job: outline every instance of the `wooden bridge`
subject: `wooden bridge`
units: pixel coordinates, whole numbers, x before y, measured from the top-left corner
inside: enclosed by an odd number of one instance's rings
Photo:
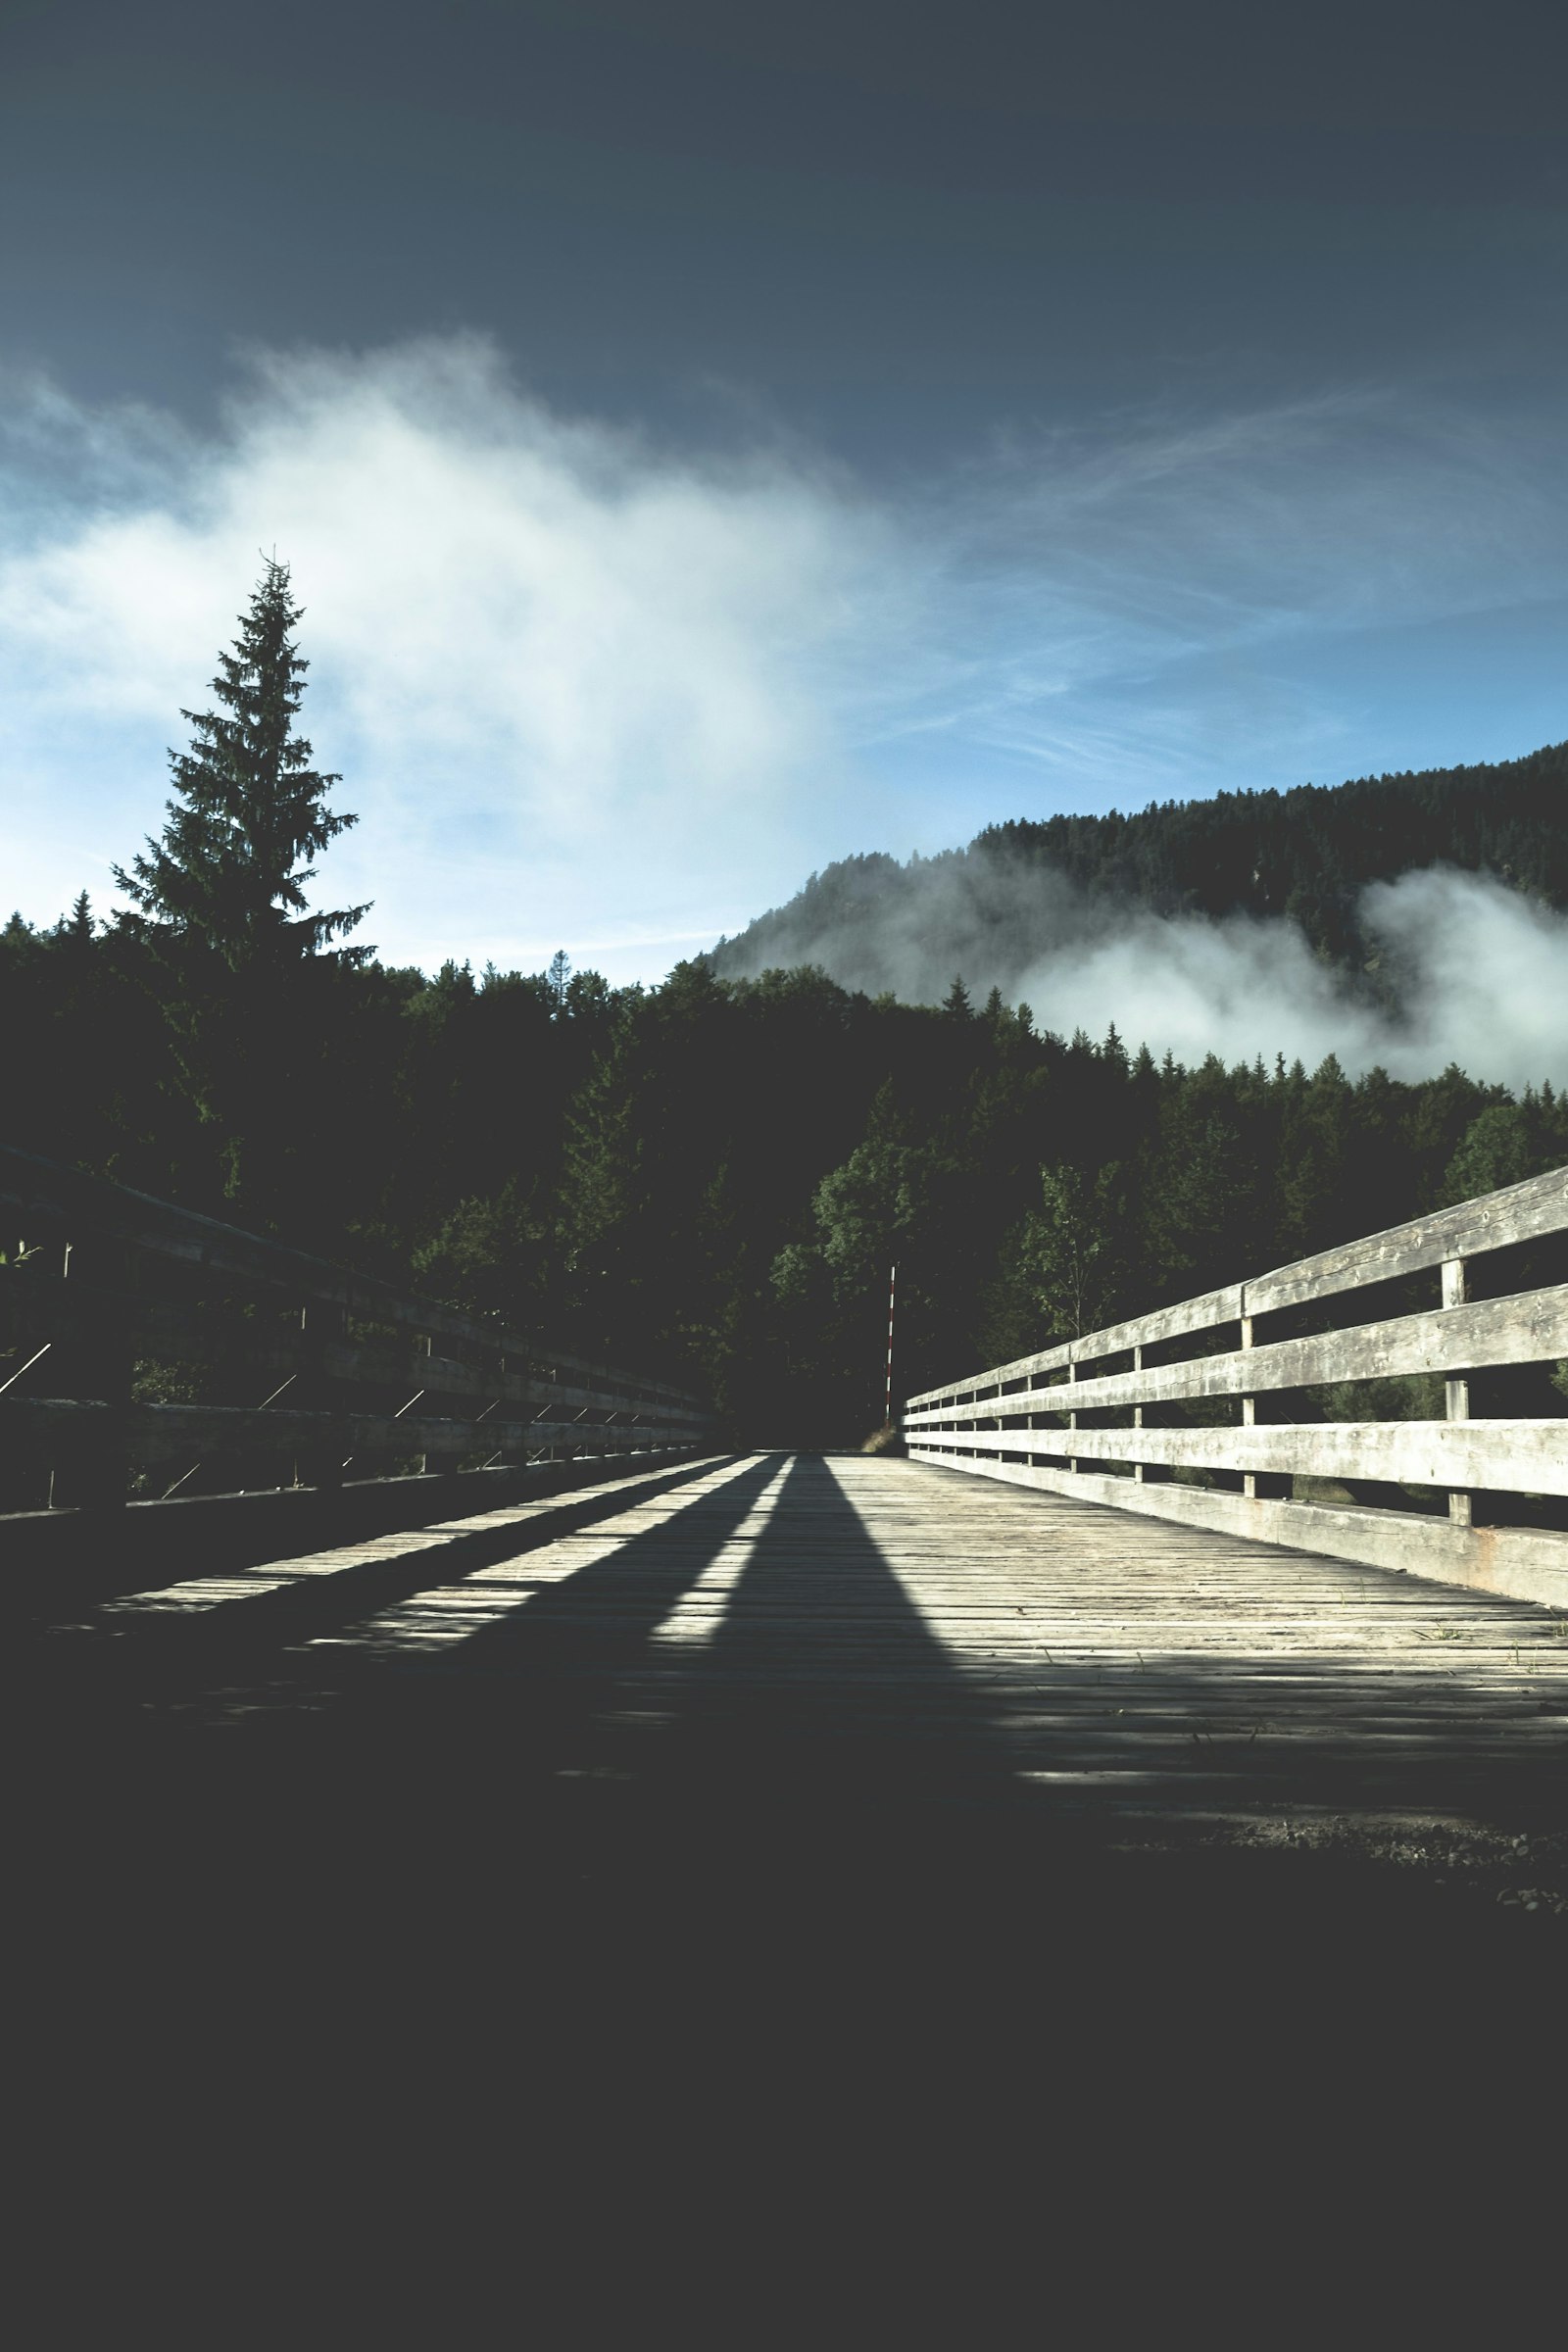
[[[166,1907],[190,1901],[182,1856],[275,1886],[278,1916],[383,1934],[412,1883],[471,1914],[526,1880],[531,1917],[585,1950],[636,1915],[703,1919],[750,1902],[833,1935],[898,1920],[929,1951],[955,1932],[1015,1935],[1020,1902],[1057,1920],[1074,1905],[1144,1904],[1266,1883],[1288,1913],[1326,1886],[1383,1920],[1405,1911],[1549,1937],[1568,1910],[1568,1423],[1538,1387],[1568,1348],[1568,1291],[1546,1256],[1568,1225],[1568,1176],[1546,1177],[1248,1285],[947,1385],[907,1408],[909,1459],[717,1447],[696,1397],[648,1377],[554,1358],[498,1327],[12,1153],[0,1171],[26,1260],[10,1278],[12,1362],[74,1368],[65,1395],[15,1382],[0,1403],[12,1513],[0,1529],[29,1768],[49,1792],[42,1884],[70,1851],[74,1885],[159,1886]],[[1261,1405],[1312,1386],[1416,1373],[1446,1382],[1443,1420],[1265,1420]],[[249,1401],[147,1399],[134,1366],[178,1356],[213,1367]],[[1535,1366],[1534,1409],[1486,1413],[1488,1378]],[[1364,1319],[1324,1331],[1348,1297]]]

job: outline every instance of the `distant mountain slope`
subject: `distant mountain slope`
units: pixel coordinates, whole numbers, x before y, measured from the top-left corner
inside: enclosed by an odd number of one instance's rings
[[[1368,885],[1436,865],[1489,874],[1540,905],[1568,908],[1568,744],[1557,744],[1509,762],[1221,796],[1205,801],[1152,805],[1136,814],[1066,815],[989,826],[965,849],[907,863],[877,854],[847,858],[812,876],[798,896],[714,947],[707,959],[721,977],[750,977],[768,967],[821,963],[845,986],[931,999],[956,970],[978,982],[1103,938],[1131,915],[1289,917],[1323,960],[1357,975],[1375,960],[1375,945],[1362,930],[1361,896]]]

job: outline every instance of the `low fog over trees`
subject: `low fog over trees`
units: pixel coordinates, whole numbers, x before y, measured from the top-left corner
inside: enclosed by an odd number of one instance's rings
[[[303,669],[287,568],[270,564],[175,775],[167,829],[121,876],[130,907],[102,924],[84,896],[50,929],[14,917],[0,934],[0,1016],[8,1047],[7,1130],[14,1142],[414,1284],[566,1346],[697,1372],[740,1437],[859,1439],[880,1419],[887,1268],[900,1264],[898,1395],[1568,1160],[1568,1106],[1546,1065],[1522,1084],[1452,1066],[1402,1077],[1322,1056],[1154,1054],[1106,1019],[1061,1035],[967,962],[922,1005],[803,966],[735,972],[826,900],[905,888],[890,861],[834,869],[794,906],[654,989],[613,987],[561,956],[536,974],[449,963],[432,976],[334,945],[365,910],[307,911],[311,865],[345,824],[295,727]],[[1568,899],[1561,808],[1568,750],[1512,767],[1150,811],[1145,816],[997,828],[959,860],[966,872],[1046,875],[1084,904],[1292,913],[1324,955],[1355,967],[1354,890],[1420,859],[1488,865],[1559,906]]]

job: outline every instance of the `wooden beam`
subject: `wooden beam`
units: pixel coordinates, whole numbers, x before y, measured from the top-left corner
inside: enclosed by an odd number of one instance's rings
[[[539,1442],[539,1422],[407,1414],[247,1408],[173,1403],[136,1405],[122,1413],[100,1400],[0,1397],[0,1431],[9,1446],[32,1449],[42,1461],[75,1465],[96,1462],[114,1433],[119,1433],[124,1459],[149,1466],[213,1457],[277,1457],[296,1454],[314,1461],[337,1447],[340,1456],[386,1452],[457,1456],[480,1450],[524,1452]],[[684,1443],[700,1435],[696,1422],[672,1414],[626,1431],[580,1424],[555,1424],[563,1436],[569,1425],[578,1449],[610,1450],[629,1443]]]
[[[1261,1313],[1440,1266],[1444,1263],[1568,1229],[1568,1167],[1433,1213],[1372,1236],[1332,1249],[1246,1284],[1249,1312]]]
[[[1568,1168],[1563,1168],[1322,1252],[1230,1288],[1216,1291],[988,1371],[970,1374],[910,1398],[911,1408],[930,1407],[945,1398],[966,1398],[987,1382],[1039,1375],[1073,1362],[1093,1361],[1179,1337],[1432,1268],[1443,1263],[1568,1229]]]
[[[359,1320],[385,1324],[430,1338],[444,1338],[489,1358],[499,1351],[529,1366],[528,1378],[548,1375],[546,1385],[576,1388],[589,1397],[607,1391],[660,1395],[697,1413],[704,1409],[695,1395],[655,1382],[651,1375],[605,1368],[568,1353],[541,1350],[538,1343],[499,1325],[209,1217],[0,1144],[0,1204],[28,1224],[79,1241],[90,1235],[195,1268],[211,1278],[260,1285],[274,1297],[335,1305]]]
[[[1433,1421],[1280,1424],[1170,1429],[1080,1427],[1072,1437],[1073,1451],[1083,1460],[1334,1479],[1365,1479],[1439,1489],[1496,1490],[1545,1495],[1568,1495],[1568,1420],[1509,1420],[1455,1422]],[[1040,1449],[1040,1431],[987,1430],[980,1432],[908,1432],[910,1453],[932,1450],[971,1456],[976,1450],[1027,1457]],[[1064,1437],[1054,1450],[1065,1450]]]
[[[1354,1327],[1342,1331],[1087,1381],[1075,1386],[1073,1404],[1081,1409],[1240,1395],[1256,1391],[1312,1386],[1416,1372],[1460,1372],[1491,1365],[1543,1362],[1568,1355],[1568,1284]],[[996,1402],[970,1406],[910,1407],[905,1417],[909,1428],[998,1414]],[[1020,1393],[1002,1401],[1004,1413],[1065,1409],[1059,1389]]]

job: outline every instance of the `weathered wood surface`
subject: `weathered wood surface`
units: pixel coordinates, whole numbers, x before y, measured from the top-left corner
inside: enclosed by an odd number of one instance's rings
[[[1130,1322],[1053,1347],[911,1398],[911,1407],[985,1392],[995,1396],[1050,1372],[1064,1371],[1072,1364],[1098,1360],[1241,1320],[1243,1286],[1233,1285],[1163,1308]]]
[[[1451,1261],[1568,1229],[1568,1168],[1509,1187],[1229,1287],[931,1389],[908,1400],[911,1409],[967,1399],[1073,1363],[1090,1362],[1340,1293],[1440,1267]],[[1333,1373],[1302,1378],[1359,1377]]]
[[[1176,1429],[1079,1427],[1071,1433],[1071,1452],[1080,1459],[1284,1474],[1339,1480],[1352,1478],[1431,1486],[1500,1489],[1537,1494],[1568,1495],[1568,1420],[1499,1420],[1475,1422],[1308,1423]],[[1066,1430],[1008,1428],[935,1434],[925,1441],[950,1453],[968,1447],[1025,1456],[1067,1452]]]
[[[592,1439],[596,1450],[695,1442],[699,1425],[657,1417],[610,1416],[607,1410],[560,1420],[541,1415],[529,1421],[321,1411],[175,1404],[136,1405],[120,1414],[99,1401],[25,1397],[0,1404],[0,1434],[16,1445],[37,1445],[49,1459],[64,1463],[91,1455],[111,1419],[128,1460],[153,1467],[206,1452],[230,1458],[265,1458],[292,1452],[314,1456],[338,1446],[346,1453],[395,1449],[403,1453],[523,1452]]]
[[[279,1307],[288,1299],[334,1307],[367,1323],[404,1329],[423,1340],[447,1338],[487,1358],[506,1353],[557,1385],[575,1376],[580,1386],[612,1377],[624,1388],[664,1396],[699,1410],[701,1402],[690,1391],[618,1370],[613,1374],[489,1321],[235,1227],[0,1144],[0,1202],[29,1233],[58,1231],[67,1238],[101,1237],[198,1269],[205,1275],[256,1286]],[[160,1311],[166,1330],[180,1328],[180,1306],[174,1301]],[[122,1302],[134,1308],[134,1293]]]
[[[74,2236],[88,2126],[123,2116],[105,2191],[122,2221],[147,2115],[172,2115],[249,2246],[287,2183],[331,2225],[351,2186],[368,2184],[395,2216],[423,2138],[470,2234],[489,2230],[496,2115],[523,2153],[504,2167],[503,2249],[570,2204],[601,2247],[623,2198],[639,2244],[668,2183],[679,2262],[708,2212],[700,2140],[737,2199],[746,2291],[757,2212],[870,2245],[866,2307],[882,2318],[914,2216],[924,2237],[976,2217],[978,2270],[963,2241],[951,2333],[988,2332],[970,2287],[1005,2233],[1038,2272],[1038,2220],[1085,2179],[1125,2238],[1122,2178],[1146,2146],[1157,2207],[1180,2173],[1222,2136],[1279,2199],[1278,2138],[1302,2142],[1301,2180],[1358,2135],[1381,2181],[1400,2156],[1398,2117],[1437,2147],[1536,2149],[1563,1952],[1555,1897],[1568,1647],[1548,1613],[901,1462],[766,1454],[619,1483],[578,1520],[508,1512],[174,1587],[111,1616],[83,1609],[29,1651],[7,1865],[15,2013],[43,2054],[38,2129],[64,2114]],[[146,2217],[156,2255],[188,2212],[158,2162]],[[452,2175],[470,2139],[484,2180]],[[902,2268],[929,2305],[924,2256]]]
[[[1472,1372],[1551,1364],[1568,1355],[1568,1284],[1556,1283],[1482,1300],[1469,1299],[1468,1256],[1558,1233],[1568,1226],[1568,1170],[1559,1170],[1176,1306],[925,1391],[907,1402],[902,1421],[913,1456],[1047,1492],[1089,1494],[1132,1511],[1291,1544],[1317,1544],[1352,1559],[1412,1567],[1532,1598],[1568,1599],[1568,1537],[1525,1529],[1472,1528],[1477,1493],[1556,1497],[1568,1493],[1568,1416],[1545,1413],[1534,1421],[1470,1420]],[[1329,1425],[1280,1418],[1257,1426],[1258,1396],[1430,1373],[1445,1378],[1446,1422],[1350,1422]],[[1254,1343],[1257,1316],[1339,1293],[1435,1269],[1441,1304],[1307,1337]],[[1447,1490],[1447,1527],[1402,1512],[1313,1510],[1256,1491],[1259,1479],[1365,1480]],[[1145,1407],[1207,1400],[1223,1408],[1212,1426],[1145,1430]],[[1234,1322],[1240,1346],[1151,1366],[1145,1349],[1159,1343],[1215,1338]],[[1242,1495],[1151,1481],[1149,1469],[1232,1472],[1243,1480]],[[1133,1430],[1084,1426],[1085,1414],[1132,1414]],[[1084,1469],[1089,1462],[1131,1464],[1133,1478],[1120,1480]],[[1126,1355],[1132,1368],[1084,1377],[1084,1368]]]
[[[1174,1364],[1076,1381],[1070,1399],[1073,1409],[1108,1408],[1199,1397],[1221,1396],[1411,1373],[1464,1371],[1501,1364],[1552,1361],[1568,1353],[1568,1284],[1378,1322],[1305,1339],[1252,1347]],[[910,1429],[1036,1411],[1064,1411],[1069,1403],[1064,1388],[1056,1386],[953,1404],[911,1403],[904,1417]]]
[[[416,1384],[443,1396],[503,1403],[699,1409],[682,1393],[608,1367],[575,1366],[569,1358],[551,1362],[550,1376],[524,1361],[504,1359],[498,1347],[487,1363],[433,1353],[410,1331],[399,1346],[322,1337],[316,1326],[277,1314],[270,1331],[253,1323],[236,1330],[231,1314],[141,1293],[109,1298],[94,1287],[28,1272],[18,1296],[5,1299],[0,1341],[21,1348],[48,1340],[56,1345],[89,1339],[110,1324],[122,1341],[151,1361],[223,1371],[240,1360],[260,1377],[275,1382],[308,1371],[320,1380],[408,1390]]]
[[[1424,1271],[1452,1259],[1469,1257],[1523,1242],[1544,1238],[1568,1227],[1568,1169],[1559,1169],[1333,1249],[1245,1284],[1248,1313],[1261,1314],[1345,1291]]]
[[[534,1366],[554,1382],[574,1375],[586,1383],[604,1371],[573,1355],[549,1349],[495,1323],[217,1220],[0,1144],[0,1202],[28,1234],[60,1232],[66,1239],[105,1238],[195,1269],[207,1276],[257,1287],[280,1306],[288,1299],[334,1307],[367,1323],[404,1329],[423,1339],[447,1338],[489,1358],[500,1351]],[[695,1395],[643,1377],[635,1383],[701,1409]],[[178,1309],[165,1310],[171,1322]]]
[[[159,1200],[0,1145],[0,1202],[30,1232],[55,1229],[104,1235],[217,1277],[266,1285],[365,1316],[464,1340],[472,1336],[475,1319],[432,1300],[411,1298],[375,1278],[354,1274],[318,1257]]]
[[[1184,1485],[1140,1483],[1101,1473],[946,1453],[937,1446],[914,1454],[921,1462],[1141,1515],[1278,1545],[1319,1550],[1349,1562],[1382,1567],[1568,1610],[1568,1536],[1548,1530],[1472,1525],[1390,1510],[1257,1497]]]
[[[411,1727],[447,1708],[470,1728],[486,1713],[550,1772],[721,1788],[820,1786],[831,1801],[858,1790],[980,1802],[1173,1807],[1204,1815],[1405,1808],[1491,1821],[1560,1798],[1568,1695],[1564,1620],[1544,1609],[1232,1535],[1201,1532],[897,1460],[771,1454],[713,1460],[660,1477],[642,1475],[562,1506],[524,1505],[366,1545],[128,1597],[76,1621],[63,1654],[131,1656],[187,1719],[250,1724],[391,1705]],[[222,1659],[182,1638],[158,1683],[159,1629],[206,1621],[227,1629]],[[118,1642],[139,1626],[153,1644]]]
[[[286,1476],[332,1484],[354,1458],[434,1459],[442,1463],[694,1446],[709,1427],[705,1409],[689,1392],[644,1372],[590,1362],[512,1331],[165,1202],[0,1146],[0,1203],[46,1261],[14,1265],[0,1284],[0,1345],[8,1373],[0,1398],[0,1466],[9,1509],[124,1503],[132,1481],[179,1463],[183,1477],[231,1478],[241,1465],[284,1459]],[[161,1386],[191,1400],[154,1402]]]

